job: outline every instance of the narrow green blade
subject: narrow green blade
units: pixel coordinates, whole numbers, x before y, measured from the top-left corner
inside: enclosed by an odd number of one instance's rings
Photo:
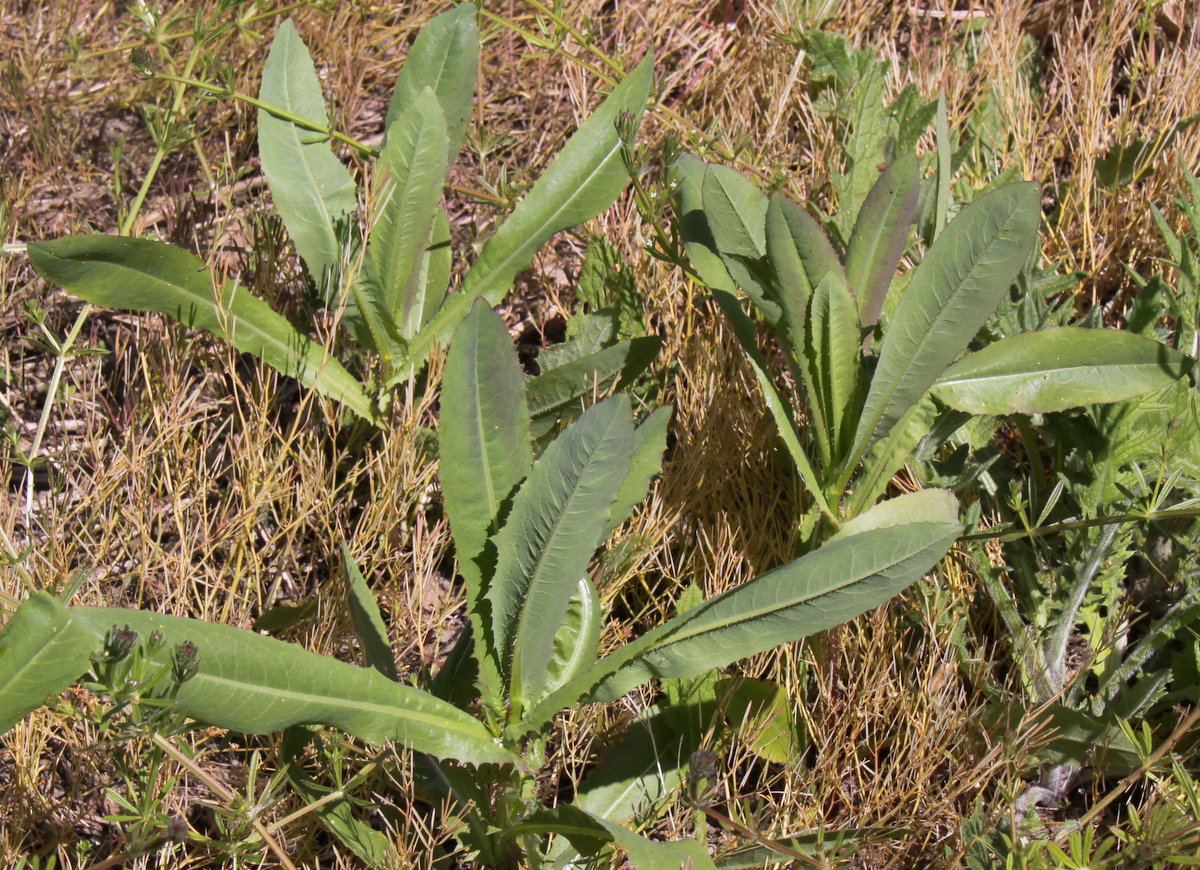
[[[933,395],[949,406],[975,414],[1049,413],[1088,404],[1115,402],[1139,396],[1171,385],[1192,368],[1194,362],[1159,342],[1120,330],[1066,327],[1019,334],[1000,340],[952,365],[934,385]]]
[[[246,289],[230,284],[218,292],[214,278],[202,261],[182,249],[154,241],[100,235],[67,237],[49,242],[30,244],[28,250],[31,263],[43,276],[85,300],[102,306],[168,314],[187,326],[205,329],[233,343],[239,351],[252,353],[282,373],[343,404],[364,419],[375,420],[374,410],[360,383],[324,350]]]
[[[425,288],[423,284],[412,280],[427,247],[433,222],[437,211],[448,166],[446,124],[433,91],[427,88],[389,127],[387,139],[379,157],[376,184],[377,215],[367,245],[374,261],[383,297],[379,305],[396,324],[406,323]]]
[[[378,608],[378,604],[347,545],[343,543],[341,548],[343,577],[351,620],[363,651],[367,666],[372,667],[394,682],[399,682],[399,675],[396,667],[394,653],[389,639],[387,627]]]
[[[354,178],[333,152],[328,141],[313,141],[318,134],[260,109],[257,116],[260,159],[277,209],[310,275],[328,297],[336,287],[341,270],[342,248],[337,226],[351,218],[357,206]],[[280,26],[264,66],[259,100],[326,127],[328,118],[320,84],[312,59],[290,18]]]
[[[666,447],[668,428],[673,410],[672,406],[664,406],[653,412],[634,432],[634,444],[631,468],[610,513],[610,518],[601,536],[601,540],[606,539],[610,533],[627,519],[635,507],[646,497],[653,477],[661,471],[662,460]]]
[[[734,169],[717,164],[707,166],[702,186],[703,209],[718,250],[726,255],[736,255],[756,259],[763,256],[766,251],[765,227],[768,199],[751,181]]]
[[[845,282],[837,272],[830,272],[814,289],[811,302],[806,345],[807,368],[813,375],[810,391],[820,404],[833,457],[840,458],[854,429],[843,424],[857,422],[848,419],[857,390],[861,361],[861,339],[855,302]]]
[[[675,196],[675,207],[680,231],[690,263],[706,286],[732,293],[736,287],[723,262],[703,207],[703,185],[707,167],[703,160],[685,151],[672,165],[672,173],[678,184]]]
[[[444,306],[409,346],[409,363],[419,368],[435,341],[445,342],[467,313],[475,297],[482,296],[495,305],[505,296],[517,274],[528,267],[536,251],[555,234],[599,215],[617,199],[629,179],[620,155],[622,144],[616,130],[616,122],[626,111],[640,121],[652,81],[652,56],[647,56],[578,129],[518,206],[486,244],[465,279],[461,291],[448,297]]]

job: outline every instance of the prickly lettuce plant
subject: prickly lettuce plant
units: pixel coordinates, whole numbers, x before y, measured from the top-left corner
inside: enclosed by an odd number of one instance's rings
[[[1153,339],[1121,331],[1066,327],[1012,335],[973,352],[967,350],[1018,277],[1035,247],[1040,219],[1040,193],[1034,183],[1007,184],[976,199],[947,224],[911,272],[897,276],[918,208],[920,184],[917,159],[912,153],[900,157],[881,174],[861,205],[845,248],[840,251],[808,210],[777,193],[768,197],[737,171],[684,154],[677,162],[677,205],[682,234],[694,272],[708,285],[750,358],[759,383],[812,507],[807,518],[810,546],[873,505],[922,440],[948,412],[960,412],[957,425],[968,415],[1041,414],[1092,403],[1116,401],[1152,392],[1177,381],[1192,365],[1191,359]],[[750,318],[735,295],[740,288],[778,340],[795,385],[799,406],[790,407],[771,378]],[[891,289],[901,293],[888,319],[883,316]]]
[[[571,805],[542,805],[538,774],[557,713],[583,703],[612,701],[653,680],[685,681],[847,620],[887,601],[932,568],[962,531],[953,495],[935,489],[892,502],[900,510],[864,511],[823,548],[709,600],[696,599],[676,617],[603,656],[598,650],[604,619],[588,567],[595,550],[645,495],[664,450],[669,409],[658,410],[635,427],[628,396],[617,395],[589,407],[534,458],[529,388],[502,320],[480,298],[456,331],[446,365],[439,439],[444,500],[467,593],[470,628],[425,691],[399,682],[381,616],[356,565],[346,564],[351,616],[371,668],[356,667],[251,631],[140,611],[65,605],[44,590],[26,600],[7,623],[0,663],[0,727],[6,729],[102,661],[113,625],[155,640],[142,654],[147,668],[171,671],[170,649],[188,650],[188,671],[170,683],[170,709],[203,724],[262,735],[304,724],[336,727],[369,743],[397,742],[413,750],[421,782],[467,823],[460,835],[483,867],[561,866],[617,848],[637,867],[715,867],[701,842],[654,843],[624,825],[685,767],[691,748],[657,711],[642,718],[619,749],[621,762],[599,767],[579,784]],[[162,703],[162,694],[134,692],[123,704]]]
[[[330,308],[342,313],[342,324],[379,365],[357,378],[323,347],[235,281],[214,273],[192,254],[156,241],[106,236],[79,236],[28,245],[29,260],[44,277],[94,304],[163,313],[219,336],[372,422],[385,410],[393,387],[419,371],[434,344],[447,341],[478,295],[496,305],[539,248],[554,234],[591,219],[612,204],[629,180],[620,153],[635,136],[652,80],[652,58],[646,57],[583,124],[481,250],[456,292],[448,293],[452,271],[449,225],[440,201],[445,178],[462,145],[473,102],[479,52],[475,4],[466,2],[432,20],[420,33],[400,74],[388,112],[385,140],[377,153],[330,128],[314,63],[290,20],[283,23],[273,41],[257,99],[202,82],[180,81],[250,102],[258,107],[259,151],[274,203],[315,287]],[[362,198],[369,206],[365,233],[359,229],[360,196],[351,173],[330,147],[334,140],[355,146],[375,160],[374,185]]]

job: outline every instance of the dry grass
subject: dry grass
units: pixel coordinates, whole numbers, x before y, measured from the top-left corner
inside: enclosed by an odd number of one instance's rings
[[[355,656],[331,566],[343,537],[367,570],[409,677],[442,656],[459,625],[460,592],[450,584],[450,537],[437,509],[436,466],[419,447],[421,428],[436,424],[432,397],[401,403],[381,433],[346,427],[330,407],[214,343],[158,318],[96,310],[88,319],[79,345],[108,352],[71,359],[60,397],[45,394],[53,358],[38,346],[30,304],[43,308],[50,334],[65,335],[79,304],[35,278],[23,257],[0,258],[3,399],[17,446],[27,450],[46,402],[53,403],[32,503],[24,501],[22,466],[4,462],[10,485],[0,524],[36,584],[57,587],[82,574],[78,601],[149,608],[246,626],[272,604],[316,598],[319,614],[291,637],[312,649]],[[827,2],[838,29],[892,59],[891,89],[916,81],[927,96],[946,91],[952,124],[989,99],[1009,135],[994,170],[1013,162],[1042,183],[1060,215],[1045,238],[1047,256],[1089,273],[1079,304],[1123,302],[1131,287],[1124,264],[1148,268],[1159,251],[1147,205],[1165,205],[1180,183],[1179,162],[1195,167],[1199,139],[1185,132],[1145,183],[1108,193],[1093,184],[1096,160],[1112,142],[1152,137],[1200,108],[1200,55],[1188,8],[1168,2],[1158,19],[1134,1],[936,4]],[[731,749],[721,787],[730,813],[752,813],[774,835],[821,825],[903,828],[860,853],[857,865],[875,867],[957,866],[963,820],[981,798],[988,810],[1019,785],[1010,746],[989,743],[979,726],[990,672],[965,666],[952,629],[964,624],[986,659],[992,628],[973,602],[979,592],[973,575],[951,560],[922,589],[854,623],[818,651],[799,645],[746,663],[745,670],[800,686],[803,672],[816,670],[816,694],[796,700],[812,735],[811,765],[769,766]],[[633,258],[652,325],[665,338],[659,402],[675,405],[673,448],[652,497],[617,538],[634,546],[632,558],[604,568],[602,594],[647,625],[672,612],[674,596],[690,582],[714,594],[788,558],[795,548],[795,495],[742,353],[696,288],[638,251],[646,235],[630,203],[622,203],[593,224]],[[124,3],[0,1],[0,226],[6,243],[117,229],[117,191],[127,205],[154,152],[136,105],[164,97],[159,86],[138,81],[119,48],[133,39]],[[837,139],[808,103],[795,49],[777,37],[805,27],[816,3],[756,0],[612,3],[568,0],[566,19],[593,22],[599,50],[632,60],[656,42],[662,105],[648,126],[652,140],[671,127],[766,178],[781,177],[795,197],[824,199]],[[216,258],[294,314],[306,313],[292,261],[271,254],[278,241],[253,155],[253,116],[238,104],[195,100],[188,108],[198,139],[168,159],[137,226]],[[82,868],[122,843],[105,787],[117,786],[110,752],[86,750],[95,737],[60,704],[18,725],[0,745],[0,863],[36,852]],[[511,30],[488,26],[473,152],[461,159],[454,179],[461,187],[492,190],[537,171],[597,98],[597,79],[572,60],[535,53]],[[295,11],[302,34],[324,69],[334,124],[367,141],[380,135],[390,88],[413,33],[444,3],[408,2],[387,7],[356,1]],[[406,866],[430,866],[432,845],[443,836],[426,809],[411,803],[404,761],[391,756],[358,790],[380,808],[371,818],[391,826]],[[567,238],[543,255],[506,312],[515,332],[569,312],[581,244]],[[263,750],[265,771],[275,762],[274,740],[193,739],[202,768],[240,788],[251,748]],[[304,815],[276,832],[299,867],[357,866]],[[214,47],[234,67],[240,90],[254,93],[273,19],[266,17]],[[211,835],[210,791],[185,771],[166,769],[178,781],[161,804]],[[570,718],[561,763],[573,771],[609,715],[587,710]],[[450,203],[459,246],[487,233],[498,211],[456,199]],[[171,867],[234,867],[236,860],[197,847]],[[485,4],[515,24],[533,26],[531,11],[519,0]],[[662,831],[688,835],[692,814],[679,806],[665,814]],[[24,595],[21,571],[2,567],[0,589],[14,599]],[[1033,95],[1018,71],[1032,55],[1045,92]],[[286,797],[266,817],[280,819],[301,804]],[[353,747],[346,766],[356,770],[366,759]],[[565,49],[594,62],[588,50],[568,40]],[[983,33],[969,28],[975,14],[991,22]],[[70,60],[66,40],[77,40],[83,55]]]

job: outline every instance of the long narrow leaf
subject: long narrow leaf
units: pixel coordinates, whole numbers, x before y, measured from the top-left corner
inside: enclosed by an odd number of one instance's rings
[[[327,294],[335,288],[341,268],[342,247],[337,225],[351,218],[357,206],[354,179],[331,149],[329,141],[312,141],[317,134],[260,109],[258,113],[258,137],[261,162],[276,206],[290,236],[314,281]],[[264,66],[259,98],[265,103],[321,125],[328,126],[325,103],[314,65],[290,18],[280,26]]]
[[[601,536],[601,541],[627,519],[632,510],[646,497],[652,478],[660,472],[663,454],[666,448],[668,429],[673,410],[671,406],[664,406],[652,413],[635,431],[631,468],[610,513],[610,517]]]
[[[501,507],[532,466],[524,374],[504,323],[481,298],[456,332],[447,359],[443,376],[439,436],[440,473],[444,505],[455,543],[459,572],[466,582],[469,612],[473,623],[476,655],[480,660],[485,702],[500,705],[499,662],[495,656],[492,623],[481,615],[484,576],[479,564],[488,536],[497,529]]]
[[[353,625],[363,651],[367,666],[374,668],[394,682],[400,681],[387,629],[374,597],[347,545],[343,542],[341,550],[343,578],[346,589],[347,603]]]
[[[72,614],[48,593],[43,591],[35,594],[21,604],[6,625],[0,639],[0,736],[7,732],[27,715],[42,706],[48,698],[66,690],[89,669],[91,655],[97,648],[94,636],[77,621]]]
[[[690,264],[707,287],[733,293],[735,285],[724,264],[720,255],[703,207],[703,185],[707,167],[703,160],[685,151],[672,165],[672,173],[678,184],[675,195],[675,206],[680,231]]]
[[[766,253],[765,226],[768,199],[751,181],[735,170],[718,164],[707,166],[702,187],[703,209],[718,250],[724,254],[756,258],[762,257]]]
[[[245,289],[231,284],[218,292],[214,278],[200,259],[181,249],[154,241],[100,235],[71,237],[28,245],[29,259],[40,274],[79,297],[99,305],[168,314],[188,326],[205,329],[231,342],[238,350],[254,354],[284,374],[341,403],[365,419],[374,420],[375,413],[360,383],[323,349]]]
[[[436,96],[445,119],[449,159],[453,163],[459,152],[472,109],[479,62],[479,39],[476,18],[476,5],[472,2],[465,2],[435,17],[422,28],[408,54],[397,81],[389,107],[386,123],[389,133],[392,123],[418,99],[425,88],[430,88]]]
[[[975,414],[1049,413],[1087,404],[1121,401],[1169,386],[1190,370],[1194,362],[1159,342],[1120,330],[1065,327],[1018,334],[1001,340],[951,366],[935,384],[933,394],[949,406]]]
[[[915,218],[920,190],[919,165],[915,154],[909,153],[894,162],[884,171],[864,202],[846,251],[846,276],[858,300],[859,318],[863,327],[871,327],[877,323],[892,279],[906,247],[909,231]]]
[[[379,204],[377,216],[368,241],[368,248],[374,261],[383,297],[380,304],[396,324],[406,323],[424,286],[410,281],[428,244],[447,169],[447,139],[446,124],[433,91],[427,88],[389,127],[387,140],[379,155],[376,195]]]
[[[1004,186],[976,200],[959,214],[936,240],[915,271],[889,325],[856,434],[854,455],[861,455],[872,442],[885,435],[957,357],[994,310],[1027,259],[1036,240],[1041,214],[1039,188],[1031,182]]]
[[[511,762],[513,757],[494,742],[483,724],[445,702],[410,686],[393,682],[371,668],[361,668],[304,650],[299,646],[230,626],[140,611],[115,608],[74,607],[71,612],[94,636],[97,650],[110,626],[128,624],[144,638],[158,630],[166,643],[152,661],[169,665],[171,649],[184,642],[194,643],[200,656],[197,675],[180,687],[176,704],[184,714],[202,723],[247,734],[268,734],[299,724],[319,724],[336,727],[370,743],[397,741],[416,750],[473,763]]]
[[[465,279],[461,291],[448,297],[445,305],[409,346],[409,362],[415,367],[421,365],[435,341],[445,341],[466,315],[475,296],[482,296],[495,305],[505,296],[517,274],[528,267],[536,251],[555,234],[597,216],[615,201],[629,179],[620,155],[622,145],[615,123],[626,111],[640,121],[652,81],[652,56],[647,56],[579,128],[518,206],[487,243]]]
[[[846,437],[843,431],[856,394],[859,375],[861,340],[855,302],[846,284],[836,272],[830,272],[814,289],[811,302],[806,347],[807,369],[813,373],[811,394],[821,407],[821,417],[825,423],[832,456],[836,459],[844,452]]]
[[[534,466],[529,477],[514,497],[512,511],[495,539],[498,562],[486,595],[491,604],[495,638],[503,672],[510,677],[510,705],[517,716],[526,700],[536,701],[544,694],[548,664],[554,656],[554,632],[562,622],[573,592],[598,544],[613,504],[628,474],[633,450],[633,429],[628,396],[620,395],[593,406],[550,445]]]

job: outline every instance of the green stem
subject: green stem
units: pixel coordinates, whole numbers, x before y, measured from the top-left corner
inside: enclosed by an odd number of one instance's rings
[[[1200,507],[1190,507],[1137,513],[1131,512],[1083,520],[1070,520],[1039,527],[1035,527],[1020,531],[990,530],[963,536],[961,540],[968,541],[999,540],[1002,544],[1026,538],[1037,538],[1072,530],[1091,528],[1130,522],[1155,521],[1176,518],[1200,517]]]

